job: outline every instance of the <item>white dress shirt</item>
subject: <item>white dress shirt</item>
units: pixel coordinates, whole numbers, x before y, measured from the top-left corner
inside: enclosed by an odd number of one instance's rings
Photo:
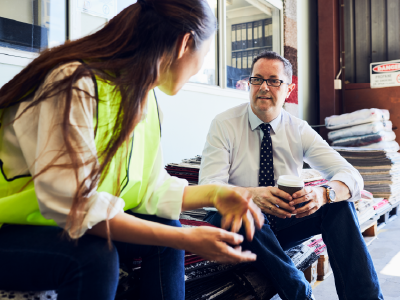
[[[46,166],[65,148],[60,120],[63,116],[63,96],[58,95],[48,98],[29,110],[13,123],[10,123],[51,84],[56,81],[61,80],[71,75],[80,63],[76,62],[60,66],[51,72],[36,93],[29,99],[5,110],[2,124],[7,125],[0,128],[0,158],[3,163],[3,170],[8,179],[22,175],[29,175],[34,176]],[[164,169],[161,146],[160,144],[144,199],[133,211],[144,214],[156,215],[163,218],[172,219],[178,219],[180,214],[184,189],[188,184],[186,180],[171,177]],[[74,172],[70,169],[51,168],[34,179],[35,190],[41,213],[46,219],[52,219],[61,227],[65,227],[67,219],[77,187]],[[93,121],[96,115],[97,105],[96,101],[84,92],[95,96],[95,86],[91,77],[83,77],[73,85],[83,91],[74,90],[70,115],[71,131],[73,144],[78,151],[78,159],[83,163],[97,156],[94,134]],[[125,204],[123,198],[118,198],[108,193],[94,190],[91,194],[86,208],[87,212],[80,232],[69,232],[71,237],[76,238],[82,235],[87,230],[108,217],[113,218],[117,213],[122,212]],[[78,178],[83,180],[89,173],[93,164],[84,164],[78,170]],[[65,155],[57,160],[57,164],[70,163],[69,157]]]
[[[263,123],[254,113],[248,102],[226,111],[216,116],[211,125],[202,155],[199,184],[227,184],[245,187],[259,187],[260,146],[264,133],[258,126]],[[273,153],[274,175],[275,185],[279,175],[291,175],[300,176],[304,161],[317,170],[328,180],[338,180],[347,185],[352,197],[347,201],[355,201],[360,198],[363,187],[363,180],[358,171],[334,150],[306,122],[295,117],[282,109],[278,117],[269,123],[272,127],[271,134]]]

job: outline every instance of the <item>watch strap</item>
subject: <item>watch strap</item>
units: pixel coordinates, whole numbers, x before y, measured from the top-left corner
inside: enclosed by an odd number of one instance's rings
[[[330,195],[330,191],[334,189],[331,186],[327,185],[321,185],[321,187],[325,188],[326,192],[326,196],[328,201],[328,203],[331,203],[335,202],[335,201],[331,199]]]

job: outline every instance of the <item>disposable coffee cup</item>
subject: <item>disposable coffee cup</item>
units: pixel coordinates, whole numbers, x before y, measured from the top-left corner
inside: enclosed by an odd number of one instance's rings
[[[295,192],[302,190],[304,187],[304,181],[300,178],[296,176],[290,175],[280,175],[277,182],[279,189],[287,193],[292,196]],[[280,198],[284,201],[288,203],[287,199]],[[294,208],[298,208],[299,204],[294,206],[296,207]]]

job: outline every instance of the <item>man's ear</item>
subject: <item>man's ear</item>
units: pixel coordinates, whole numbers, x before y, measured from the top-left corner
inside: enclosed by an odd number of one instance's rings
[[[177,57],[178,59],[182,57],[189,49],[191,44],[192,39],[192,35],[190,33],[186,33],[186,34],[182,36],[178,39],[177,46],[177,50],[178,54]]]
[[[288,99],[291,93],[295,88],[296,85],[293,83],[291,84],[289,84],[288,87],[288,93],[287,91],[286,99]]]

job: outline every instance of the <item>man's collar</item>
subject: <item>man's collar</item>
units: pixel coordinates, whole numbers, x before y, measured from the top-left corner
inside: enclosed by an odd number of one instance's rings
[[[249,102],[248,109],[249,121],[251,129],[252,130],[254,131],[260,124],[265,123],[257,117],[253,111],[251,107],[251,105]],[[282,109],[280,113],[274,120],[273,120],[270,122],[269,123],[271,126],[274,133],[276,133],[277,130],[280,123],[282,114]]]

